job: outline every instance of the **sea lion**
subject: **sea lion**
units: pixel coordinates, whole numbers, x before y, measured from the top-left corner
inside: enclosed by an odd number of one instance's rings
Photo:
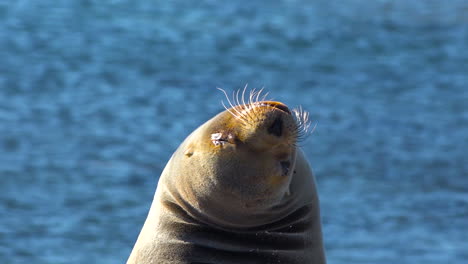
[[[208,264],[284,263],[294,264],[325,263],[318,199],[314,177],[307,161],[297,144],[298,139],[310,124],[307,120],[308,114],[300,109],[292,111],[282,103],[260,99],[261,91],[251,91],[248,102],[244,101],[245,88],[240,99],[239,92],[234,97],[234,104],[228,99],[230,106],[190,134],[177,149],[162,172],[148,216],[128,260],[127,264],[200,263]]]

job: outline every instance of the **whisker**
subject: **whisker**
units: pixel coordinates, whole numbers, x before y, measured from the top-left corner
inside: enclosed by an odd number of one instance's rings
[[[231,108],[226,107],[226,106],[222,100],[221,102],[222,104],[225,109],[226,110],[234,117],[238,119],[239,119],[239,116],[232,112],[231,109]]]
[[[224,89],[217,87],[217,89],[223,92],[228,102],[232,109],[234,107],[227,93]]]
[[[298,141],[302,140],[309,134],[309,130],[311,123],[309,120],[309,114],[308,112],[303,110],[301,106],[297,107],[299,108],[293,109],[294,116],[297,122],[296,133],[295,132]],[[315,131],[315,126],[314,129]]]
[[[249,100],[249,105],[253,105],[254,103],[254,98],[257,92],[255,88],[251,90],[249,95],[249,99],[248,102]]]
[[[245,94],[247,90],[248,85],[247,83],[244,87],[241,95],[241,99],[243,107],[243,112],[246,117],[249,121],[254,121],[254,116],[253,118],[252,113],[251,109],[255,106],[249,102],[247,103],[246,101]],[[254,88],[251,92],[250,90],[250,94],[256,90]]]
[[[311,135],[315,130],[318,124],[318,120],[317,123],[316,121],[311,131],[310,132]]]
[[[248,102],[245,101],[245,94],[247,86],[247,84],[244,88],[242,95],[242,101],[245,107],[246,107],[246,111],[245,111],[251,121],[254,121],[254,117],[256,117],[251,115],[253,115],[253,111],[250,111],[256,106],[251,102],[250,98],[253,92],[254,94],[255,92],[255,87],[254,89],[250,91],[250,94]]]
[[[246,105],[245,100],[245,93],[248,86],[248,85],[247,83],[244,87],[243,91],[242,92],[242,102],[245,106]]]
[[[248,121],[243,117],[245,116],[240,115],[236,109],[234,108],[227,108],[224,104],[224,102],[222,102],[223,107],[225,107],[225,108],[232,116],[241,121],[242,124],[246,123]],[[237,114],[232,111],[232,109],[237,112]]]
[[[242,105],[240,101],[239,100],[239,94],[240,90],[237,90],[235,93],[235,97],[237,106],[238,106]],[[233,93],[233,98],[234,96],[234,91]]]
[[[262,97],[261,101],[265,101],[268,99],[266,99],[269,94],[269,92],[266,92]]]
[[[259,98],[262,93],[264,89],[264,87],[263,87],[258,91],[255,101],[256,102],[258,103],[259,102]],[[265,99],[264,97],[263,100]]]
[[[232,100],[236,102],[235,110],[239,113],[239,115],[243,117],[245,121],[248,121],[247,117],[243,112],[242,110],[244,109],[241,103],[240,104],[239,95],[239,91],[238,89],[235,93],[233,90],[233,98]]]
[[[224,102],[225,101],[221,101],[222,104],[225,109],[234,117],[243,121],[243,122],[247,122],[246,118],[242,114],[242,113],[238,111],[236,107],[235,107],[224,89],[217,87],[217,89],[223,92],[229,104],[230,108],[225,105]],[[236,113],[232,112],[235,111]]]
[[[241,116],[242,115],[245,119],[247,122],[248,120],[248,116],[246,114],[246,108],[244,104],[242,104],[240,97],[241,93],[239,88],[235,93],[235,100],[239,109],[238,110]],[[233,98],[234,96],[234,91],[233,93]]]

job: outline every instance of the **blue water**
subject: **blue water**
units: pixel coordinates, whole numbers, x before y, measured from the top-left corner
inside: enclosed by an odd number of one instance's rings
[[[468,2],[464,0],[397,0],[235,1],[222,3],[217,1],[86,1],[20,0],[0,2],[0,263],[125,263],[148,211],[159,175],[173,151],[191,131],[222,109],[223,96],[215,87],[228,90],[265,87],[273,98],[294,106],[301,105],[310,112],[317,129],[301,144],[307,154],[316,174],[321,201],[324,237],[329,263],[468,263]]]

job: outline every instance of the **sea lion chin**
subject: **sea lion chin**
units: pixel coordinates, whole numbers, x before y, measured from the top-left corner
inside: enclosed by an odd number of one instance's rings
[[[290,110],[284,103],[260,99],[261,92],[252,91],[248,100],[244,101],[245,88],[241,96],[237,93],[233,100],[228,99],[229,107],[205,123],[189,135],[172,156],[161,176],[149,214],[127,263],[269,263],[281,261],[287,263],[325,263],[322,239],[318,199],[312,172],[302,152],[297,146],[298,139],[308,128],[308,114],[300,110]]]

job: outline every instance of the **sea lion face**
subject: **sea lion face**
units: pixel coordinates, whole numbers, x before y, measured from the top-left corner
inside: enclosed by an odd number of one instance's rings
[[[270,221],[274,217],[285,217],[278,213],[278,209],[287,206],[290,192],[290,184],[294,171],[296,159],[296,144],[299,136],[307,127],[307,114],[301,111],[290,111],[288,107],[282,103],[274,101],[259,101],[249,100],[249,103],[233,105],[210,120],[197,129],[185,140],[180,149],[184,154],[182,159],[177,151],[173,158],[176,168],[169,171],[177,175],[166,177],[173,180],[168,186],[177,186],[172,193],[177,193],[186,208],[207,221],[222,225],[235,226],[250,226]]]
[[[297,125],[287,106],[279,102],[263,101],[247,105],[243,105],[232,108],[219,115],[215,126],[210,126],[207,130],[207,134],[210,134],[210,150],[214,155],[211,162],[219,185],[225,190],[238,199],[245,208],[259,209],[263,207],[269,207],[277,203],[287,194],[296,155]]]

